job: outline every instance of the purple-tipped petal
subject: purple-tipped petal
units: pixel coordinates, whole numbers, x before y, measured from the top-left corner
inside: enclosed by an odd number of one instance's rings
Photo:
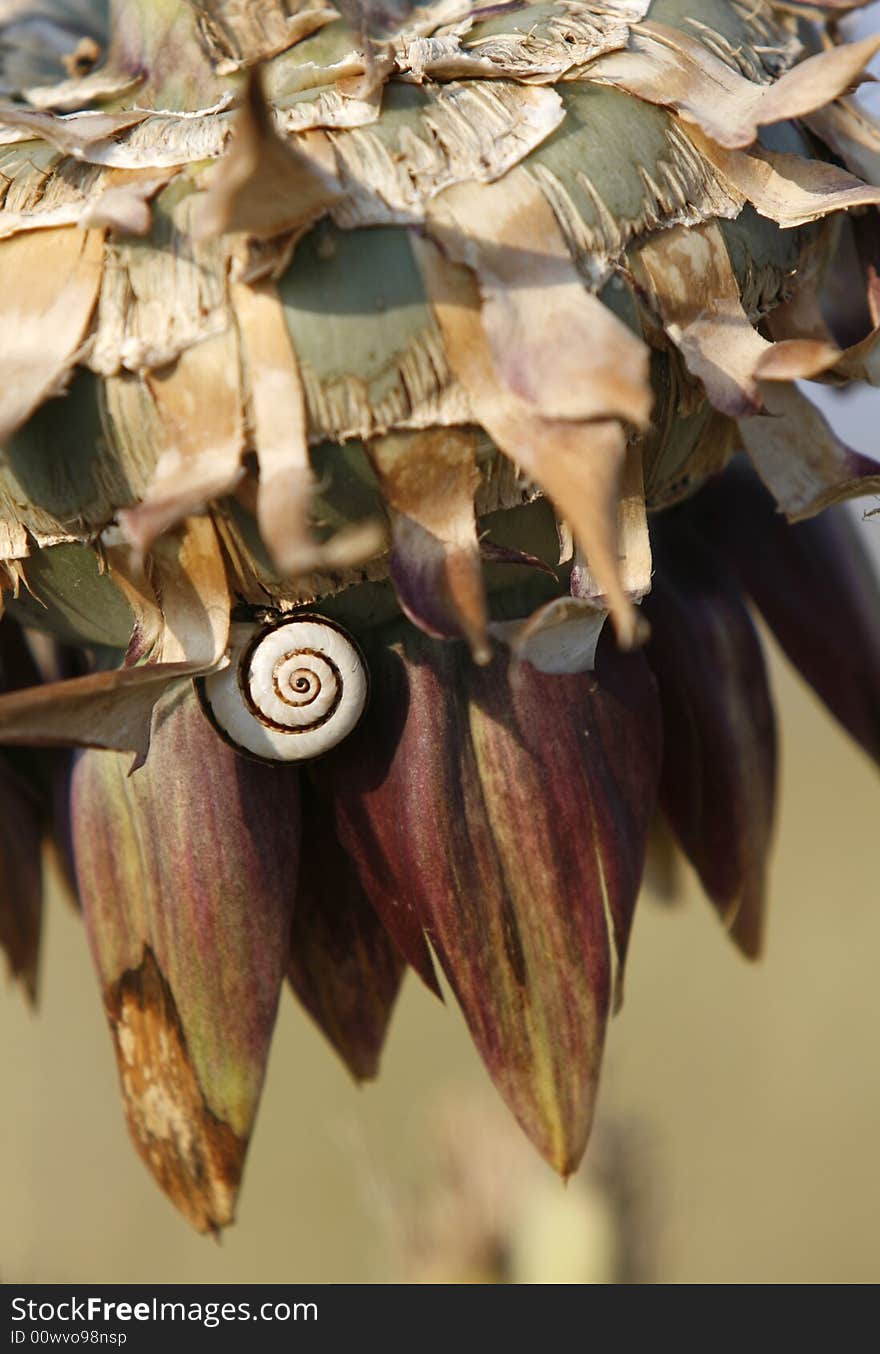
[[[775,721],[760,642],[734,580],[707,546],[687,528],[685,517],[674,510],[654,523],[653,544],[657,569],[651,594],[643,604],[652,628],[646,653],[659,685],[664,724],[664,752],[660,800],[675,834],[737,944],[751,958],[761,949],[766,872],[773,823],[776,780],[776,744]]]
[[[553,579],[557,577],[556,572],[547,562],[534,555],[515,548],[497,543],[483,536],[479,541],[480,556],[486,564],[506,564],[535,569],[546,574]]]
[[[399,990],[405,964],[363,892],[352,865],[337,838],[332,819],[332,806],[326,803],[313,785],[303,784],[303,827],[298,890],[293,920],[288,979],[295,994],[358,1081],[375,1077],[393,1006]]]
[[[440,430],[393,433],[372,441],[370,448],[373,465],[382,487],[391,522],[392,542],[390,573],[402,609],[412,622],[434,638],[466,638],[476,662],[487,663],[491,653],[487,633],[488,617],[473,499],[480,481],[476,457],[477,435],[471,430],[445,428]]]
[[[298,775],[290,768],[271,768],[241,758],[214,734],[192,690],[160,709],[147,763],[129,777],[127,756],[93,749],[80,754],[73,775],[72,816],[76,868],[86,924],[114,1040],[128,1123],[138,1151],[169,1198],[199,1230],[214,1230],[231,1222],[247,1144],[258,1103],[289,950],[291,916],[296,887],[299,832]]]
[[[880,764],[880,582],[846,509],[837,506],[808,521],[790,526],[776,509],[772,497],[745,467],[736,466],[706,486],[686,509],[690,521],[707,539],[715,542],[758,607],[791,662],[856,741]]]
[[[660,755],[660,727],[655,686],[642,656],[621,656],[608,644],[599,662],[598,683],[586,676],[549,677],[498,652],[489,668],[473,667],[461,646],[437,644],[414,635],[406,640],[405,658],[389,653],[386,666],[393,672],[405,663],[409,699],[401,734],[383,776],[366,788],[341,774],[334,779],[337,808],[346,824],[356,824],[361,855],[383,861],[382,892],[414,907],[459,999],[473,1037],[503,1097],[542,1154],[564,1175],[576,1167],[588,1137],[616,969],[624,956],[654,802]],[[385,673],[373,668],[376,687],[385,686]]]
[[[36,1001],[42,917],[42,849],[47,811],[47,787],[45,755],[29,749],[18,749],[8,753],[0,753],[0,950],[5,952],[11,976],[20,981],[31,1003]],[[0,692],[7,692],[39,682],[40,675],[20,627],[7,616],[0,619]]]
[[[0,950],[5,951],[11,976],[21,982],[31,1002],[36,1002],[42,914],[42,868],[41,864],[42,828],[40,808],[31,789],[3,758],[0,762]]]
[[[406,823],[396,810],[389,811],[390,768],[408,717],[409,693],[405,667],[399,655],[390,650],[367,653],[371,674],[371,698],[369,708],[357,729],[341,746],[314,764],[313,775],[328,801],[332,802],[337,835],[355,868],[367,896],[401,954],[433,993],[442,996],[403,861],[408,859],[409,845]]]

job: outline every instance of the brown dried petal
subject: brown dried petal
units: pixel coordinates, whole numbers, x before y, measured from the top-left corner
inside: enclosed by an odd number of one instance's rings
[[[251,237],[264,238],[306,227],[326,212],[342,192],[334,175],[332,150],[321,133],[309,133],[301,143],[315,153],[311,157],[276,134],[262,92],[259,74],[255,72],[250,78],[229,151],[213,171],[209,187],[200,205],[195,230],[198,239],[235,231],[246,231]],[[326,154],[319,159],[321,147],[326,147]]]
[[[723,149],[692,128],[688,133],[700,153],[714,165],[733,192],[752,204],[759,213],[785,228],[801,226],[837,211],[880,203],[880,186],[872,186],[837,166],[823,161],[807,159],[799,155],[756,147],[750,152]]]
[[[791,522],[811,517],[829,505],[853,497],[880,492],[880,463],[850,448],[839,439],[825,419],[795,385],[762,383],[761,396],[768,413],[739,422],[740,436],[760,477]]]
[[[648,422],[653,398],[648,379],[648,348],[584,286],[547,198],[525,168],[517,167],[492,184],[461,184],[440,194],[428,205],[429,228],[449,258],[474,270],[482,299],[482,323],[490,346],[494,368],[504,386],[542,417],[578,420],[619,417],[642,427]]]
[[[650,102],[675,109],[683,120],[697,125],[721,146],[733,148],[749,146],[756,140],[760,126],[799,117],[828,103],[857,82],[880,47],[880,36],[830,48],[792,67],[771,84],[760,85],[748,80],[696,38],[662,24],[646,20],[631,37],[628,50],[602,58],[588,69],[588,78],[613,85]]]
[[[244,1158],[259,1098],[289,947],[290,922],[296,887],[299,828],[297,772],[246,762],[216,737],[191,689],[163,707],[147,764],[129,777],[126,758],[108,752],[81,753],[73,775],[73,830],[77,872],[86,924],[115,1045],[129,1126],[139,1153],[171,1200],[199,1230],[215,1230],[231,1222]]]
[[[443,337],[449,362],[466,390],[475,415],[499,447],[543,487],[560,513],[571,525],[603,593],[623,645],[636,644],[639,636],[638,618],[621,583],[619,561],[618,510],[621,477],[626,457],[626,439],[621,425],[615,421],[585,422],[547,418],[511,391],[498,377],[481,317],[481,302],[471,272],[448,262],[430,242],[414,239],[414,244]]]
[[[130,540],[145,549],[177,521],[233,489],[241,475],[241,457],[245,445],[238,346],[234,330],[228,329],[182,351],[172,366],[145,377],[155,414],[155,435],[158,443],[156,466],[142,502],[137,507],[119,512],[119,521]]]
[[[0,398],[0,445],[6,440],[46,398],[63,390],[86,334],[98,298],[103,268],[103,234],[98,231],[81,232],[74,227],[60,227],[46,231],[25,234],[0,241],[0,353],[4,374]]]
[[[839,355],[837,349],[811,341],[790,340],[773,346],[756,332],[742,306],[738,282],[719,226],[710,223],[692,228],[675,227],[655,234],[640,247],[634,263],[662,320],[667,334],[682,354],[689,370],[703,382],[708,399],[721,412],[735,418],[756,412],[762,402],[757,380],[792,380],[799,377],[809,378],[833,365]]]

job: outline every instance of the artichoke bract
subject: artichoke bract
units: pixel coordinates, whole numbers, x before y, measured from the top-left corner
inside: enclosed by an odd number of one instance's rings
[[[0,585],[2,592],[0,939],[29,992],[36,991],[42,840],[54,836],[72,869],[113,1035],[128,1122],[140,1153],[169,1197],[201,1231],[230,1223],[284,978],[357,1078],[373,1076],[405,967],[438,993],[441,968],[498,1090],[539,1151],[564,1176],[576,1168],[589,1136],[607,1022],[622,998],[624,960],[648,842],[660,814],[742,953],[760,953],[777,771],[774,713],[749,597],[832,713],[875,760],[880,754],[880,593],[841,500],[880,492],[880,464],[843,444],[797,383],[880,380],[880,130],[853,96],[880,39],[847,40],[847,4],[760,0],[547,0],[539,4],[388,0],[37,0],[0,6]]]

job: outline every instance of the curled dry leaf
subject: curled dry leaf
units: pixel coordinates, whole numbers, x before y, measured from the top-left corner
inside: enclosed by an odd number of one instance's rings
[[[761,394],[767,413],[739,422],[740,435],[758,474],[790,521],[796,522],[814,515],[830,505],[853,497],[880,493],[880,462],[854,450],[840,440],[819,411],[795,385],[762,383]]]
[[[149,746],[154,707],[166,689],[222,662],[228,638],[230,600],[222,552],[210,519],[191,519],[177,533],[164,536],[154,550],[152,583],[136,563],[116,554],[117,576],[133,610],[133,653],[150,655],[149,662],[27,688],[0,697],[0,743],[92,747],[134,752],[136,766],[143,765]]]
[[[788,381],[798,378],[809,378],[833,365],[839,355],[837,348],[810,340],[789,340],[773,346],[754,330],[740,298],[740,290],[720,227],[710,223],[688,229],[677,227],[655,234],[640,247],[634,261],[636,273],[662,320],[667,334],[682,354],[689,370],[703,382],[708,398],[717,410],[732,417],[741,417],[760,409],[759,379]]]
[[[480,481],[476,458],[477,436],[473,430],[437,429],[388,435],[371,442],[370,455],[388,507],[392,532],[391,575],[403,612],[427,634],[441,638],[466,638],[476,662],[485,664],[492,657],[487,635],[487,610],[473,499]]]
[[[104,245],[101,231],[80,231],[73,227],[60,227],[45,232],[24,234],[0,241],[0,359],[3,363],[4,379],[0,397],[0,445],[10,436],[46,398],[64,389],[84,339],[97,302],[102,277]]]
[[[694,129],[689,135],[701,154],[715,166],[732,191],[753,205],[758,212],[785,228],[801,226],[834,212],[880,203],[880,188],[867,184],[835,165],[784,152],[775,152],[758,147],[749,152],[722,149]]]
[[[759,127],[802,116],[834,100],[862,78],[865,68],[880,48],[880,36],[828,49],[799,63],[771,83],[762,86],[747,79],[698,41],[677,29],[647,20],[632,33],[627,51],[604,57],[589,67],[588,78],[616,86],[647,101],[674,109],[683,120],[697,125],[719,145],[731,148],[747,147],[757,139]]]
[[[555,598],[535,610],[527,619],[493,622],[489,627],[491,635],[509,647],[515,661],[530,663],[537,671],[548,674],[573,674],[592,670],[595,665],[597,647],[608,613],[594,602],[574,596]]]

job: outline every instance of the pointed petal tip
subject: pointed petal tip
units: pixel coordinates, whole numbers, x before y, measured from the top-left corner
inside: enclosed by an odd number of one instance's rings
[[[743,893],[732,919],[728,926],[729,936],[741,955],[747,960],[754,963],[762,960],[766,947],[766,917],[767,909],[766,884],[763,876],[760,880],[752,881]]]
[[[293,915],[287,982],[293,993],[359,1085],[378,1076],[382,1052],[405,969],[404,960],[363,891],[352,863],[335,832],[332,807],[307,780],[303,792],[302,850],[298,890]]]
[[[527,1122],[513,1111],[517,1121],[531,1143],[541,1157],[565,1185],[577,1172],[583,1160],[592,1134],[595,1105],[595,1099],[577,1123],[565,1124],[560,1121],[553,1106],[549,1106],[546,1119]]]
[[[140,968],[126,972],[119,984],[104,993],[113,1036],[128,1126],[138,1153],[167,1197],[200,1233],[216,1233],[232,1223],[248,1143],[212,1112],[206,1103],[188,1051],[172,993],[151,952],[146,949]]]

